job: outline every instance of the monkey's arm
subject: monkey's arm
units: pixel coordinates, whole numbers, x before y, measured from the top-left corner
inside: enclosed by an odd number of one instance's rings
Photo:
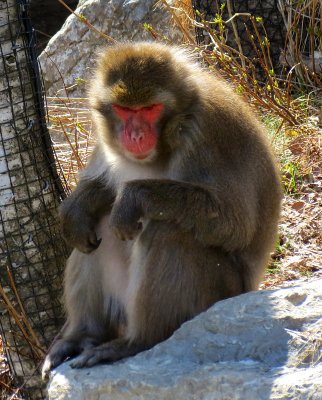
[[[64,200],[60,207],[60,214],[63,236],[68,244],[84,253],[89,253],[97,248],[102,240],[96,237],[95,229],[102,216],[109,212],[115,197],[112,191],[101,178],[95,179],[84,179],[80,181],[77,187],[68,198]]]
[[[201,185],[169,180],[136,180],[127,183],[121,194],[117,199],[112,209],[110,223],[117,236],[124,240],[131,239],[141,227],[139,221],[140,217],[157,220],[173,221],[184,231],[191,231],[197,240],[207,245],[222,246],[228,251],[247,245],[252,239],[256,228],[257,212],[256,202],[247,200],[245,190],[239,194],[238,189],[232,186],[230,190],[226,187]],[[250,198],[255,198],[252,194]]]

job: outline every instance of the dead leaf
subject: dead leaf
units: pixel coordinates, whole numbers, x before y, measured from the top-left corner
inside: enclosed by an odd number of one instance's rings
[[[299,212],[302,211],[305,204],[305,202],[303,201],[295,201],[292,205],[291,204],[292,208]]]

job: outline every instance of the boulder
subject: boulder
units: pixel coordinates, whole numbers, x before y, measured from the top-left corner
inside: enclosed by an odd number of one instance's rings
[[[57,33],[49,42],[39,58],[41,64],[46,92],[50,97],[58,93],[61,96],[69,95],[73,97],[84,97],[86,93],[86,82],[90,76],[98,49],[110,44],[110,42],[91,29],[75,15],[71,14]],[[170,21],[171,17],[165,9],[155,5],[156,0],[81,0],[75,12],[86,20],[97,29],[117,41],[138,40],[153,40],[149,30],[143,27],[145,23],[161,34],[176,42],[180,41],[181,36]]]
[[[166,341],[134,357],[109,365],[100,365],[89,369],[75,370],[71,369],[67,361],[53,372],[48,387],[49,400],[65,400],[70,399],[85,400],[123,400],[128,399],[161,400],[264,400],[268,399],[291,400],[322,400],[322,280],[303,283],[287,288],[253,292],[219,302],[205,312],[184,324]]]

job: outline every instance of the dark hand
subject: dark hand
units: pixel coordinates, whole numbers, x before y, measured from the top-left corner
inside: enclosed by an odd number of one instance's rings
[[[60,210],[61,223],[63,236],[68,245],[75,247],[80,251],[84,253],[89,253],[98,248],[99,244],[101,243],[101,239],[97,238],[95,230],[97,223],[93,218],[84,212],[76,208],[72,209],[72,207],[67,207],[63,205]]]
[[[110,225],[115,235],[121,240],[133,240],[142,229],[142,223],[138,221],[142,215],[139,207],[138,207],[134,192],[130,188],[130,186],[126,186],[122,192],[122,193],[115,202],[111,212],[110,219]]]

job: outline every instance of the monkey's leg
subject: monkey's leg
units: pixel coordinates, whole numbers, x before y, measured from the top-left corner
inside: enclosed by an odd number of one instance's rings
[[[127,303],[131,303],[132,292],[136,290],[136,282],[135,277],[130,273],[130,278],[128,278],[128,271],[133,270],[132,265],[126,265],[130,257],[129,248],[135,253],[132,249],[132,244],[128,245],[127,243],[118,241],[113,235],[109,235],[108,245],[117,244],[118,250],[122,253],[123,261],[121,259],[121,254],[116,256],[114,247],[114,256],[111,250],[107,253],[101,246],[104,246],[104,239],[103,242],[99,249],[102,253],[109,254],[111,262],[104,270],[104,276],[103,280],[107,280],[111,286],[111,292],[126,306]],[[95,347],[87,348],[70,364],[74,368],[90,367],[100,362],[111,362],[134,355],[139,352],[147,348],[146,343],[138,341],[131,341],[126,334],[125,336],[101,344]],[[135,271],[139,262],[136,258],[130,262],[135,264]],[[122,271],[121,264],[127,266]],[[131,294],[126,293],[131,286]],[[134,281],[129,284],[128,279]],[[107,269],[110,269],[109,274],[107,274]],[[105,227],[109,226],[106,223]],[[123,274],[127,275],[125,278]],[[115,315],[115,310],[113,314]]]
[[[95,305],[92,299],[89,299],[91,289],[96,283],[101,281],[97,275],[99,271],[94,270],[88,262],[95,256],[83,254],[76,250],[74,250],[67,263],[65,275],[65,286],[64,293],[67,316],[67,320],[62,330],[58,335],[49,351],[44,363],[42,374],[45,379],[48,375],[49,371],[57,366],[69,357],[73,357],[85,349],[98,343],[97,339],[95,336],[93,327],[97,325],[95,318]],[[101,289],[97,288],[98,295],[96,299],[100,300]]]
[[[108,222],[108,216],[101,221],[97,229],[102,242],[98,249],[90,254],[84,254],[75,249],[71,255],[68,261],[65,273],[65,279],[64,297],[67,314],[67,323],[50,350],[45,362],[42,375],[46,376],[50,370],[63,362],[66,358],[75,356],[85,350],[115,338],[119,335],[119,329],[124,323],[124,315],[122,295],[125,293],[127,285],[128,255],[128,244],[120,241],[111,233]]]
[[[128,332],[128,325],[124,336],[103,344],[84,350],[71,364],[71,368],[77,368],[90,367],[100,362],[113,362],[126,357],[132,356],[143,350],[150,348],[154,343],[148,343],[143,339],[136,337],[136,333],[131,337],[132,332]],[[144,258],[145,252],[142,251],[140,244],[136,243],[131,248],[131,262],[129,268],[129,282],[126,289],[127,292],[123,302],[126,306],[127,319],[131,326],[136,325],[136,320],[138,317],[138,311],[135,306],[133,308],[133,303],[136,303],[137,293],[141,288],[142,268],[145,269],[145,263]],[[142,313],[145,312],[143,308]]]
[[[124,337],[86,350],[71,363],[73,368],[89,367],[101,362],[113,362],[145,350],[166,339],[185,321],[205,310],[216,301],[225,298],[242,293],[244,289],[241,273],[225,252],[219,249],[201,246],[190,233],[181,233],[175,225],[157,221],[149,222],[147,227],[133,245],[126,305],[127,319],[127,329]]]

